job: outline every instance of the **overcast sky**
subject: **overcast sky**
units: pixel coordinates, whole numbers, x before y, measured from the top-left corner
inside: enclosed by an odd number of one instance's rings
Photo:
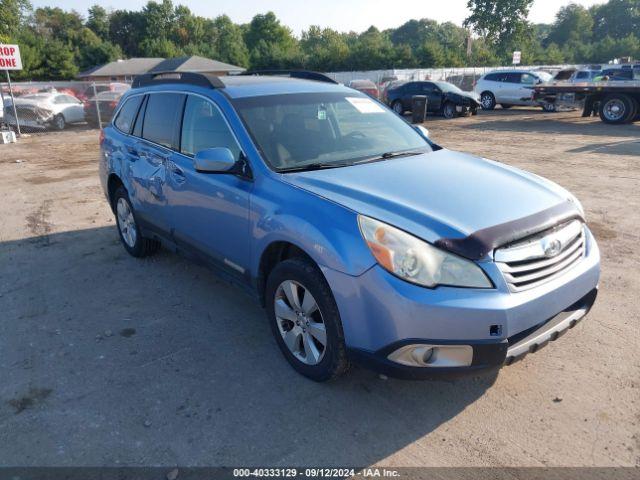
[[[466,9],[467,0],[330,0],[311,1],[297,0],[226,0],[204,1],[174,0],[174,4],[184,4],[197,14],[208,17],[214,17],[220,14],[227,14],[237,23],[246,23],[256,14],[272,10],[282,22],[292,28],[296,35],[312,24],[331,27],[340,31],[352,31],[360,32],[373,25],[380,29],[396,27],[410,19],[429,18],[442,22],[448,20],[460,25],[468,13]],[[138,10],[145,4],[147,0],[32,0],[34,7],[49,6],[58,6],[65,9],[74,9],[86,16],[86,5],[96,3],[108,8]],[[571,3],[571,0],[535,0],[530,15],[530,20],[535,23],[551,23],[560,6]],[[576,3],[588,6],[605,2],[605,0],[572,0]]]

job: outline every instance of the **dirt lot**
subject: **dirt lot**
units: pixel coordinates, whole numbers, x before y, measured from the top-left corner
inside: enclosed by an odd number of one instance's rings
[[[479,377],[446,382],[407,382],[380,378],[374,373],[356,368],[347,377],[330,384],[315,384],[293,373],[276,348],[262,310],[245,295],[189,261],[167,252],[143,261],[130,258],[119,244],[114,222],[100,190],[97,175],[98,131],[75,130],[26,138],[16,145],[0,146],[0,465],[238,465],[541,466],[640,466],[640,231],[640,124],[615,127],[571,113],[550,115],[531,110],[514,109],[450,121],[428,119],[432,137],[444,146],[493,158],[541,174],[572,190],[582,201],[604,256],[600,298],[589,317],[572,331],[539,353],[501,371],[497,378]]]

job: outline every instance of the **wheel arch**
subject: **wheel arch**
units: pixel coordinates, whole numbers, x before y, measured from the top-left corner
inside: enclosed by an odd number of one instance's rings
[[[265,306],[265,291],[267,280],[270,274],[276,266],[276,265],[285,260],[292,258],[305,258],[314,264],[321,271],[320,266],[304,249],[292,242],[283,240],[277,240],[270,243],[263,251],[260,258],[257,274],[256,283],[256,288],[261,306]]]
[[[107,191],[109,203],[112,211],[115,212],[114,197],[115,193],[120,186],[126,189],[123,182],[119,176],[115,173],[111,173],[107,180]]]

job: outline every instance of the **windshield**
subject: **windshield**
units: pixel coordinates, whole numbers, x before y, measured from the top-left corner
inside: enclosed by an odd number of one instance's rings
[[[539,79],[543,81],[543,82],[547,82],[551,80],[553,77],[552,75],[546,72],[542,71],[541,71],[536,72],[536,73]]]
[[[342,93],[309,93],[261,96],[235,99],[233,103],[266,161],[273,168],[280,171],[301,168],[306,165],[341,166],[372,160],[390,158],[399,152],[432,152],[428,142],[400,117],[370,98],[354,91]]]

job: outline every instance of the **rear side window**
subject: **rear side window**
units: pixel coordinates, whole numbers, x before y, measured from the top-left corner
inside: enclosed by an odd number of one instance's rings
[[[143,138],[150,141],[172,149],[177,149],[178,137],[178,133],[180,130],[180,122],[184,101],[185,95],[181,94],[167,93],[158,93],[149,95],[146,107],[142,132]]]
[[[485,76],[485,80],[490,81],[494,81],[499,82],[504,81],[505,74],[503,73],[491,73]]]
[[[129,134],[134,121],[143,96],[139,95],[127,99],[117,116],[114,123],[117,129],[125,133]]]
[[[209,101],[202,98],[190,95],[187,99],[182,126],[181,152],[186,155],[193,156],[198,152],[209,148],[224,147],[230,149],[237,161],[240,155],[240,149],[233,135],[218,108]]]
[[[521,73],[511,72],[506,74],[505,79],[504,81],[508,83],[521,83],[521,79],[522,75]]]

